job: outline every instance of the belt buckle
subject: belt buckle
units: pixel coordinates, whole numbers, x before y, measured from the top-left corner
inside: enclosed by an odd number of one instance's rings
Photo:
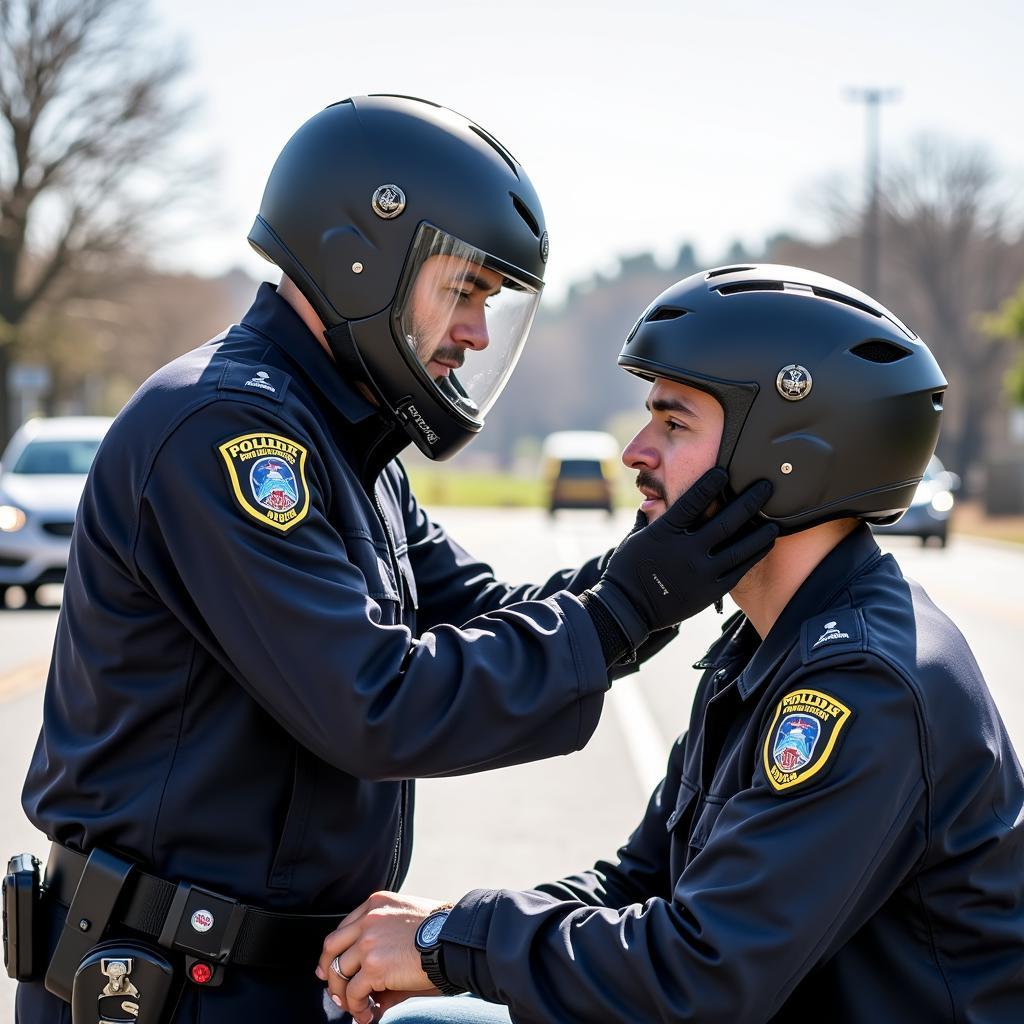
[[[222,965],[230,960],[247,907],[236,900],[182,881],[177,888],[158,940],[161,947],[181,950],[207,961]]]

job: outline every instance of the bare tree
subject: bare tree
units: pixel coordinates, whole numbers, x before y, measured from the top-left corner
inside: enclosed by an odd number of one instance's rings
[[[916,139],[901,159],[886,160],[890,169],[881,181],[881,254],[876,298],[888,305],[926,339],[950,381],[939,451],[945,461],[963,476],[980,461],[999,430],[1001,380],[1008,354],[1005,346],[994,345],[981,326],[980,314],[996,308],[1024,275],[1024,240],[1013,223],[1017,214],[1012,187],[985,150],[933,135]],[[773,247],[772,257],[782,262],[806,263],[823,272],[855,282],[861,279],[863,209],[851,178],[832,177],[821,184],[814,196],[817,208],[832,228],[833,239],[819,246],[792,240]]]
[[[946,446],[947,457],[962,474],[983,457],[986,438],[995,427],[990,418],[999,411],[1000,382],[1008,353],[992,343],[981,324],[979,315],[994,308],[1011,293],[1024,274],[1024,244],[1010,224],[1016,214],[1006,182],[985,150],[926,136],[916,142],[909,157],[886,177],[883,199],[886,235],[896,273],[904,278],[904,288],[917,296],[915,317],[951,381],[955,380],[961,393],[950,395],[952,446]]]
[[[141,246],[147,229],[192,187],[191,174],[163,157],[187,123],[191,107],[180,99],[177,86],[184,65],[179,54],[153,45],[141,0],[0,0],[0,440],[6,440],[12,429],[7,370],[26,343],[25,323],[49,302],[48,318],[54,319],[53,304],[92,293],[106,271]]]

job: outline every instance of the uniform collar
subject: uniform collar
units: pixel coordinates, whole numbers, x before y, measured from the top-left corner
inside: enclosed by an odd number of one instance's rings
[[[359,423],[367,419],[377,411],[341,374],[336,364],[332,361],[306,325],[288,302],[279,296],[274,286],[265,282],[260,285],[253,304],[242,319],[242,325],[258,333],[281,350],[297,368],[309,384],[315,388],[352,423]]]
[[[820,562],[789,601],[770,631],[738,678],[738,690],[744,700],[760,686],[779,662],[799,640],[802,623],[817,613],[828,609],[853,580],[882,556],[868,525],[861,523]]]

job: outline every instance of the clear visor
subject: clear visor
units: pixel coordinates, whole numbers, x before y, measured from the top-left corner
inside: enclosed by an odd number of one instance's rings
[[[474,420],[482,417],[498,397],[519,358],[539,302],[540,290],[509,275],[509,269],[473,246],[425,224],[417,231],[395,308],[396,329],[432,383],[450,403]]]

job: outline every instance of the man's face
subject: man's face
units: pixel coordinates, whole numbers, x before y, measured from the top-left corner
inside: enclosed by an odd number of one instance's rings
[[[636,483],[644,497],[641,507],[650,521],[656,519],[700,477],[715,465],[723,430],[724,412],[717,400],[703,391],[658,377],[650,392],[646,404],[651,420],[629,443],[623,452],[622,461],[627,467],[638,471]]]
[[[501,290],[503,278],[497,272],[452,255],[436,255],[427,258],[419,271],[411,292],[410,307],[415,352],[430,376],[435,379],[445,377],[463,365],[467,350],[483,350],[489,343],[485,314],[487,300]]]

